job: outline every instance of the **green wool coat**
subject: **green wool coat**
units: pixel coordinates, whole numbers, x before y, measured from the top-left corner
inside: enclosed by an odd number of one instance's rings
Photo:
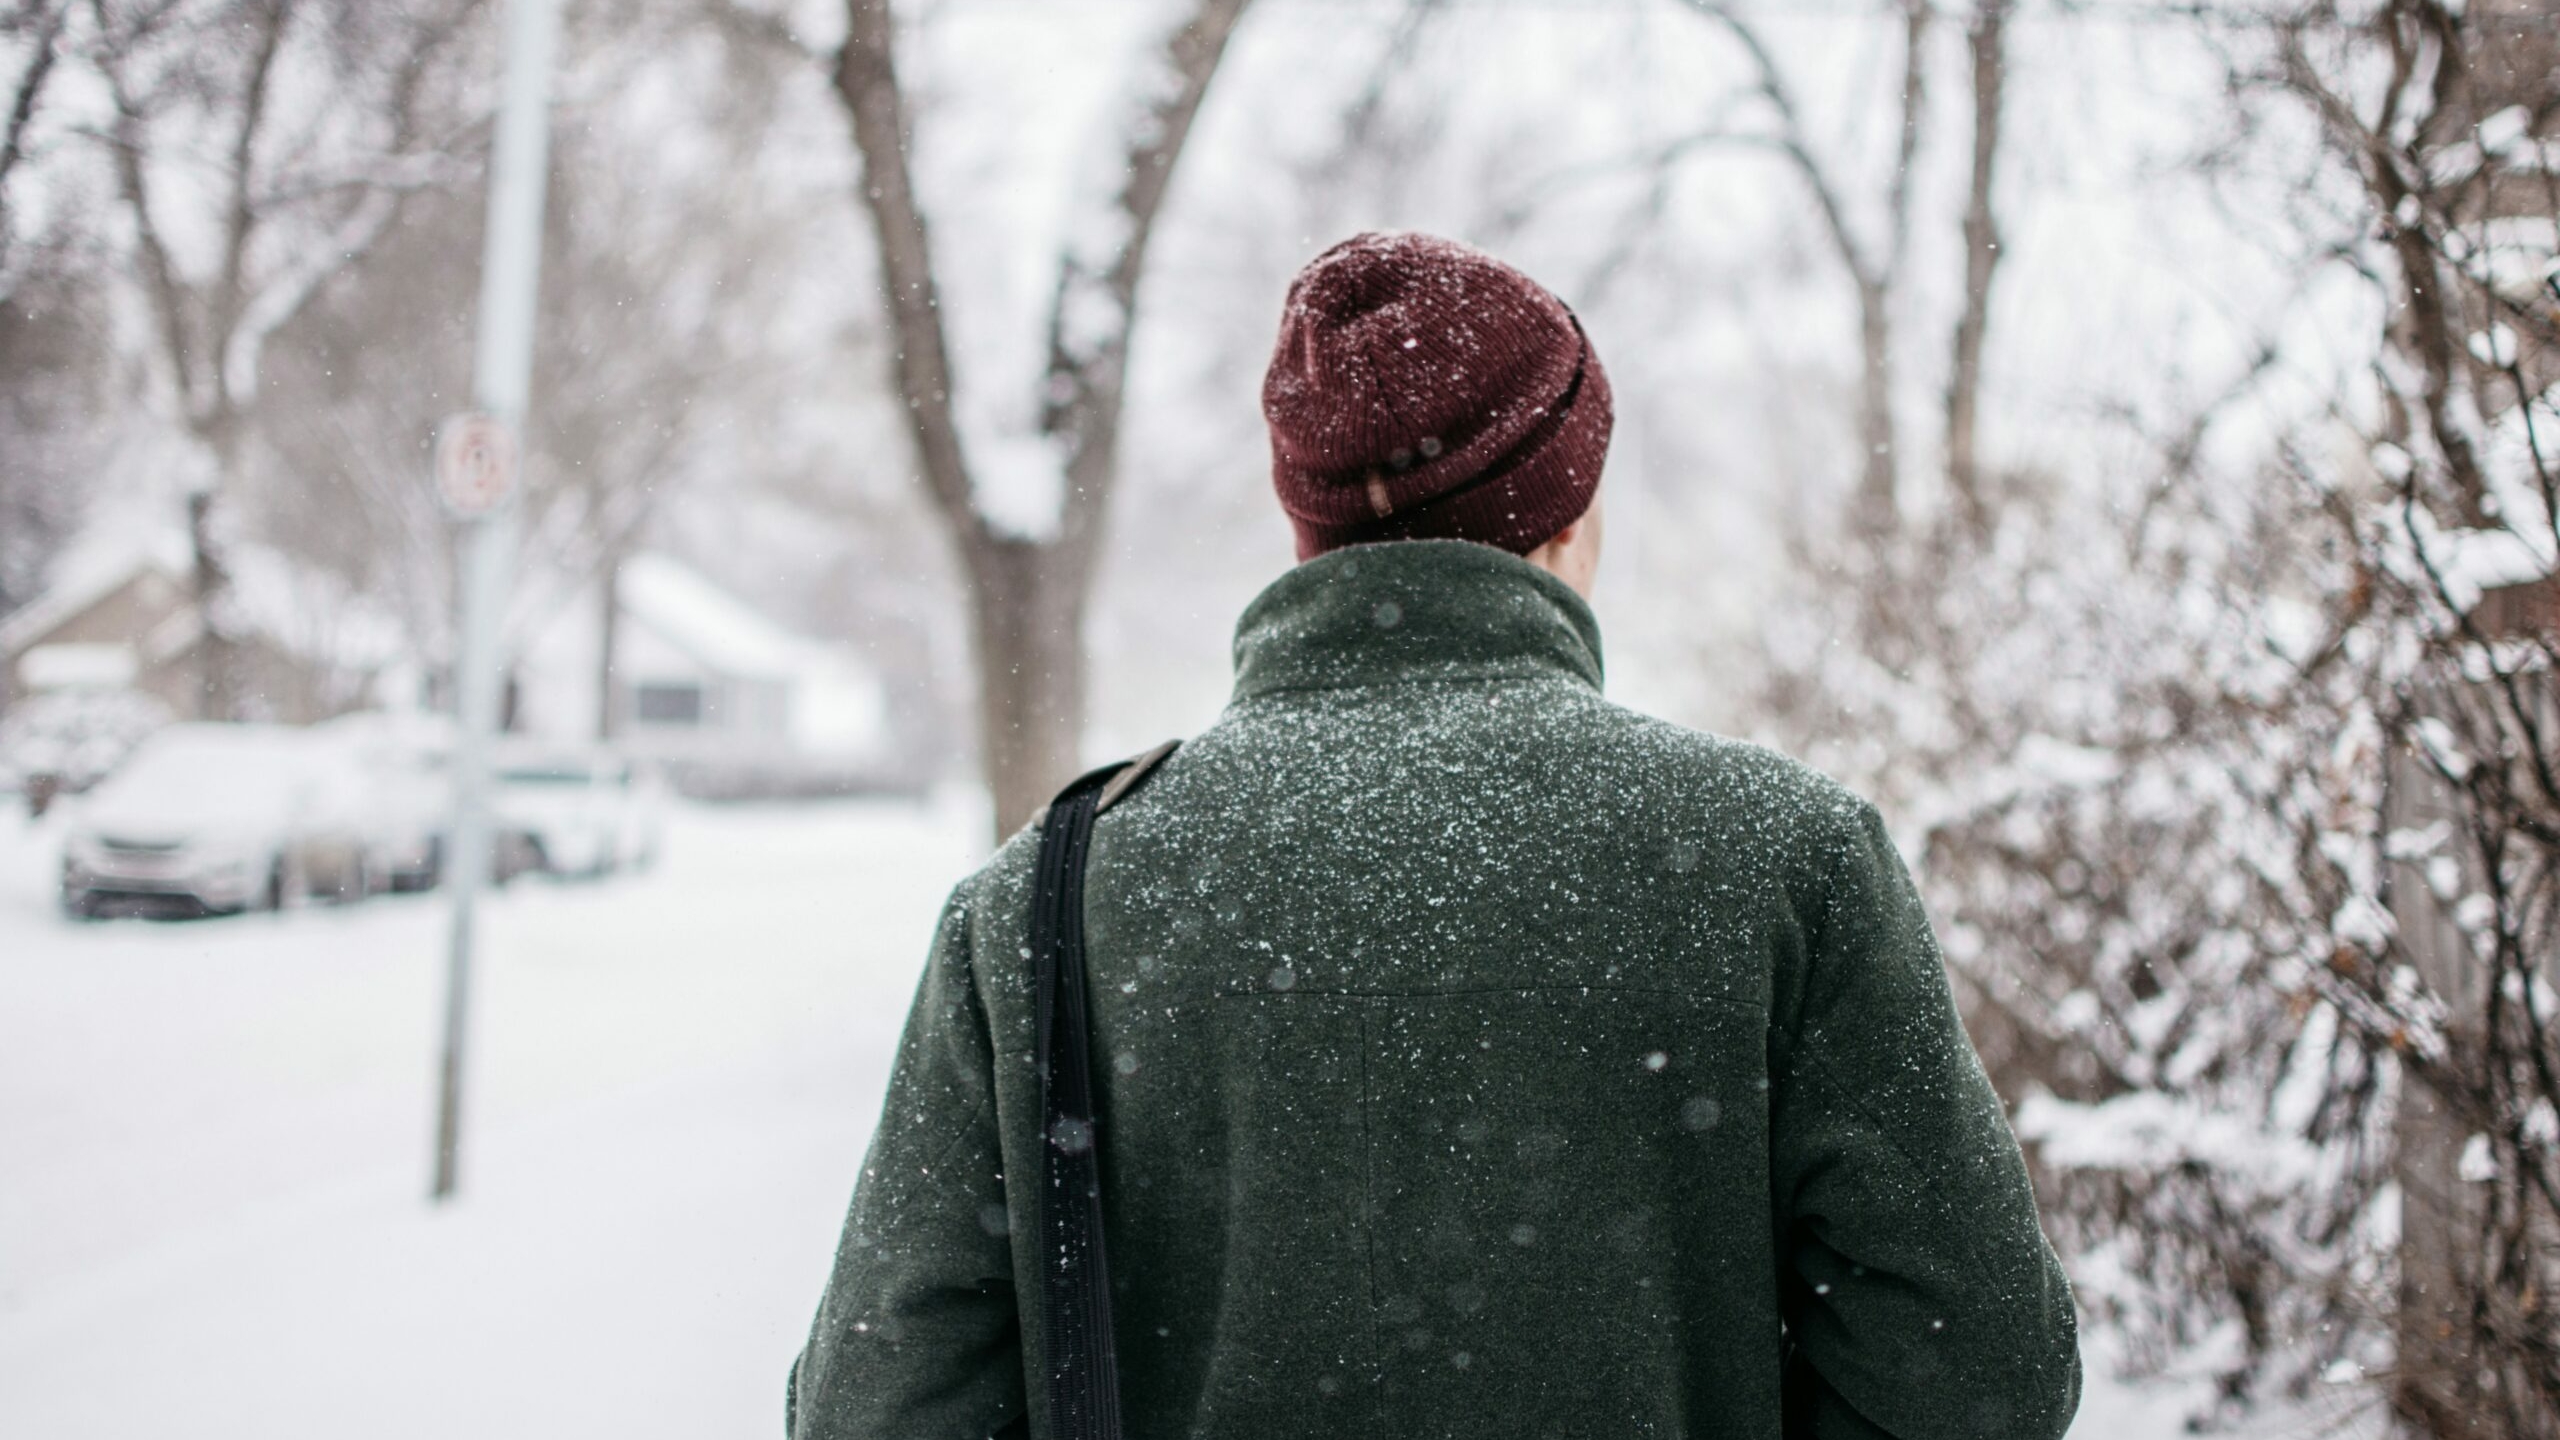
[[[1872,805],[1774,750],[1671,725],[1604,701],[1599,632],[1585,602],[1551,575],[1499,549],[1439,539],[1350,546],[1295,567],[1242,615],[1232,704],[1096,823],[1087,898],[1099,1147],[1127,1433],[1132,1440],[1501,1437],[2059,1437],[2081,1390],[2073,1295],[2039,1220],[2019,1147],[1958,1017],[1929,921]],[[1022,831],[953,892],[943,913],[823,1300],[786,1398],[790,1434],[810,1440],[913,1440],[1041,1434],[1034,1206],[1040,1108],[1027,928],[1036,831]]]

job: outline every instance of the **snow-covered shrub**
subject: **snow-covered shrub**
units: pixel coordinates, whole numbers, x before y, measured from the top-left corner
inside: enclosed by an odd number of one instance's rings
[[[1977,1040],[2016,1112],[2083,1301],[2143,1365],[2205,1355],[2222,1376],[2216,1423],[2238,1426],[2268,1397],[2365,1392],[2415,1432],[2530,1437],[2560,1427],[2560,783],[2560,319],[2543,137],[2513,131],[2509,90],[2539,86],[2530,113],[2548,116],[2553,36],[2509,34],[2452,6],[2398,0],[2352,12],[2318,4],[2273,12],[2233,41],[2233,93],[2251,135],[2326,141],[2327,162],[2303,173],[2300,214],[2340,229],[2300,236],[2305,265],[2330,276],[2324,320],[2367,318],[2367,356],[2267,351],[2236,393],[2247,439],[2199,460],[2213,409],[2169,429],[2142,473],[2009,474],[1983,510],[1845,536],[1806,558],[1764,699],[1770,729],[1879,799],[1918,866]],[[2311,403],[2289,406],[2250,389],[2290,365],[2315,377]],[[2538,205],[2542,228],[2502,222]]]
[[[148,695],[128,689],[80,689],[41,694],[19,702],[0,715],[0,787],[21,791],[33,777],[50,776],[64,791],[75,792],[88,788],[113,770],[144,739],[174,718],[164,704]]]

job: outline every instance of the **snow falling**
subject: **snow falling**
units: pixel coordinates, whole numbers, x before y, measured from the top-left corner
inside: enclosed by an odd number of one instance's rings
[[[2396,0],[2194,7],[2022,0],[1377,0],[557,0],[538,271],[520,426],[483,337],[483,238],[519,0],[24,0],[0,16],[0,1435],[389,1435],[769,1434],[828,1267],[913,1260],[862,1227],[934,1212],[956,1254],[1028,1255],[1022,1146],[1095,1158],[1157,1229],[1242,1214],[1308,1248],[1359,1243],[1358,1283],[1189,1295],[1229,1252],[1163,1273],[1129,1247],[1122,1350],[1212,1375],[1211,1337],[1345,1335],[1284,1399],[1354,1429],[1386,1391],[1498,1396],[1533,1364],[1502,1327],[1532,1289],[1631,1317],[1588,1374],[1680,1343],[1680,1287],[1752,1250],[1679,1238],[1798,1105],[1880,1135],[1897,1100],[1989,1094],[1963,1121],[2009,1128],[2072,1296],[2088,1383],[2071,1436],[2548,1434],[2560,1409],[2560,960],[2560,422],[2559,33],[2537,7]],[[1588,611],[1543,592],[1469,624],[1354,552],[1295,568],[1270,425],[1313,378],[1269,367],[1293,276],[1347,237],[1406,230],[1482,246],[1553,290],[1614,395]],[[1096,843],[1127,874],[1093,911],[1094,1087],[1187,1138],[1182,1157],[1115,1151],[1109,1109],[974,1158],[937,1106],[888,1088],[935,961],[1016,911],[1025,819],[1070,775],[1176,735],[1187,744]],[[1410,422],[1374,463],[1329,476],[1348,514],[1385,516],[1562,415],[1576,363],[1543,353],[1507,409],[1458,406],[1512,316],[1478,296],[1452,321],[1362,299],[1358,373],[1428,381],[1308,428],[1324,448]],[[1949,998],[1893,1011],[1858,1076],[1762,1063],[1866,1031],[1779,1015],[1769,907],[1890,856],[1908,966]],[[1801,1336],[1886,1327],[1915,1347],[1869,1406],[1935,1393],[1994,1342],[1888,1261],[1801,1248],[1774,1297]],[[1004,941],[1005,977],[949,1001],[992,1118],[1030,1073],[1029,948]],[[496,677],[472,983],[450,968],[470,676]],[[438,437],[483,408],[513,451],[502,523],[471,519],[438,473]],[[1858,1174],[1870,1204],[1920,1210],[1987,1152],[1884,1144]],[[459,1195],[425,1200],[444,1015],[463,1017]],[[1680,1193],[1606,1207],[1573,1197],[1650,1165]],[[1939,1023],[1962,1025],[1980,1074],[1911,1058]],[[1948,1428],[2010,1434],[2020,1410],[1987,1386]],[[894,1349],[913,1316],[853,1307],[848,1343]],[[1431,1166],[1457,1198],[1433,1216],[1395,1210]],[[1691,815],[1702,764],[1733,783],[1733,807]],[[1644,1120],[1633,1158],[1592,1144],[1628,1114]],[[1200,1074],[1212,1038],[1263,1068]],[[1411,693],[1378,718],[1380,657]]]

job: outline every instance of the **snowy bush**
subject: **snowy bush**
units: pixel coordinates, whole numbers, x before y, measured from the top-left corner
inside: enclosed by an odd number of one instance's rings
[[[16,704],[0,716],[0,786],[23,790],[31,777],[52,776],[67,791],[83,791],[112,771],[139,742],[174,718],[165,705],[150,696],[128,689],[65,691],[39,695]]]
[[[2102,473],[2008,474],[1976,509],[1957,505],[1814,548],[1764,695],[1769,726],[1881,800],[1917,863],[1987,1065],[2010,1097],[2084,1303],[2143,1367],[2206,1356],[2221,1376],[2215,1424],[2238,1426],[2266,1400],[2372,1375],[2395,1418],[2421,1432],[2547,1436],[2560,1421],[2559,1029],[2552,987],[2560,893],[2560,403],[2560,290],[2511,284],[2520,267],[2550,275],[2549,232],[2529,264],[2504,216],[2523,192],[2467,134],[2530,69],[2487,54],[2519,42],[2444,6],[2395,2],[2349,14],[2317,3],[2235,24],[2230,50],[2237,129],[2264,141],[2319,139],[2327,161],[2300,179],[2303,212],[2340,228],[2305,242],[2336,274],[2327,318],[2370,317],[2363,380],[2289,406],[2259,387],[2288,357],[2270,348],[2230,395],[2159,429],[2138,486]],[[2249,422],[2215,465],[2202,442],[2233,411]]]

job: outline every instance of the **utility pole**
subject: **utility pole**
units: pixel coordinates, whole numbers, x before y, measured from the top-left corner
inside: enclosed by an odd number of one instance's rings
[[[549,85],[556,39],[558,0],[508,0],[505,39],[506,69],[491,166],[473,381],[474,413],[448,422],[438,446],[438,478],[448,504],[467,519],[460,579],[460,643],[456,662],[457,736],[451,764],[455,810],[447,880],[453,896],[431,1199],[442,1202],[457,1191],[476,901],[492,870],[487,754],[498,712],[500,627],[517,544],[520,437],[528,404],[547,165]]]

